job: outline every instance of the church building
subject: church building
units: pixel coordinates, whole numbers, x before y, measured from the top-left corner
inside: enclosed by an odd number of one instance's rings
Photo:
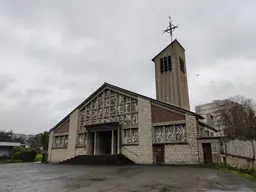
[[[185,50],[177,40],[174,40],[158,54],[152,59],[155,67],[156,99],[151,98],[111,84],[105,83],[87,98],[50,130],[48,157],[48,162],[63,162],[83,156],[85,158],[93,156],[100,158],[115,156],[122,156],[137,164],[199,164],[207,161],[211,162],[215,162],[219,161],[219,153],[220,147],[217,141],[213,142],[213,138],[217,130],[205,124],[201,121],[202,117],[190,110]],[[213,133],[206,137],[204,136],[205,131]]]

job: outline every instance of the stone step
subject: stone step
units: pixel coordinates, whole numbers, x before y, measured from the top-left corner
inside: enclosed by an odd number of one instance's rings
[[[117,155],[79,155],[67,160],[60,162],[60,164],[67,164],[92,165],[121,165],[130,164],[134,164],[134,162],[123,155],[121,154]]]

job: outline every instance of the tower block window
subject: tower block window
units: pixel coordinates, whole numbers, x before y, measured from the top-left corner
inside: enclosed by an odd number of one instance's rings
[[[185,65],[183,60],[180,56],[179,58],[180,68],[180,72],[181,70],[184,74],[185,72]]]
[[[163,59],[162,57],[160,60],[160,72],[163,73],[164,72]]]
[[[172,69],[172,67],[171,56],[168,56],[168,70],[171,71]]]
[[[171,56],[167,56],[169,57],[164,57],[160,59],[160,71],[161,73],[169,71],[172,71],[172,67]]]

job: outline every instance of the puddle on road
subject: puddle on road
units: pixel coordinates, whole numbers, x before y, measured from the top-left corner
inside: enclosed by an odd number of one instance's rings
[[[240,188],[235,191],[239,192],[237,191],[242,192],[254,192],[256,191],[248,188]],[[236,192],[233,190],[206,190],[209,192]]]
[[[66,180],[66,184],[65,187],[71,190],[83,188],[91,186],[94,182],[101,182],[106,180],[106,178],[102,177],[95,177],[87,178],[83,176],[79,176],[81,177],[73,178],[69,178]]]

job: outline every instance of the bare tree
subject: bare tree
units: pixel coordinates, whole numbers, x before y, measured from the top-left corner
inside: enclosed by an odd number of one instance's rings
[[[255,151],[254,147],[253,140],[256,140],[256,106],[252,99],[248,99],[242,96],[236,96],[232,98],[231,98],[227,101],[225,106],[219,106],[221,121],[224,126],[224,134],[229,137],[232,138],[237,138],[243,140],[248,140],[252,143],[253,155],[253,163],[255,160]],[[254,162],[253,164],[253,169],[254,167]]]

